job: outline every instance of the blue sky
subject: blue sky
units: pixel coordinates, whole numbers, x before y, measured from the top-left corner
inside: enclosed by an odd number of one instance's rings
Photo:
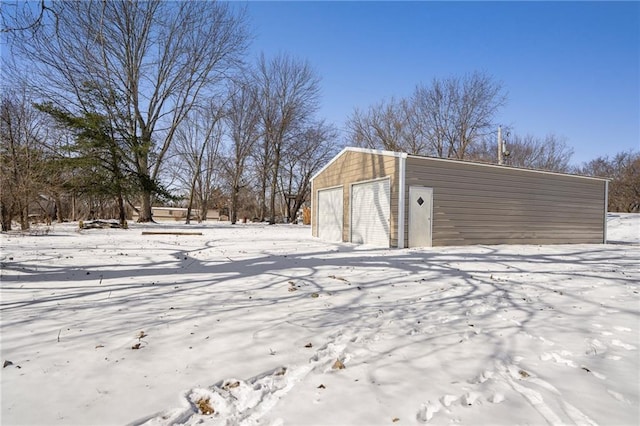
[[[564,137],[574,150],[573,163],[580,164],[602,155],[610,155],[629,149],[640,150],[640,3],[635,2],[248,2],[247,6],[252,30],[255,36],[250,53],[255,56],[262,52],[269,56],[284,52],[309,61],[322,79],[322,107],[318,115],[341,127],[356,107],[365,108],[384,99],[410,95],[417,83],[428,83],[435,77],[461,76],[476,70],[486,72],[502,83],[508,94],[508,103],[499,116],[499,123],[513,127],[516,133],[543,136],[550,132]]]

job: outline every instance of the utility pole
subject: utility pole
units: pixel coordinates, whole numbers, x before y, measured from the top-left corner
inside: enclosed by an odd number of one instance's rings
[[[509,157],[510,153],[511,152],[506,149],[506,142],[502,137],[502,130],[500,125],[498,128],[498,163],[499,165],[503,165],[505,161],[506,158]],[[509,137],[509,132],[507,132],[507,137]]]
[[[498,141],[498,164],[501,165],[503,164],[503,146],[502,135],[501,126],[499,126],[498,129],[498,137],[497,135]]]

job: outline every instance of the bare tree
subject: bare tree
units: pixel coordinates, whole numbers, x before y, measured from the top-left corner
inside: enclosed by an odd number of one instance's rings
[[[418,85],[409,98],[394,99],[371,106],[366,113],[356,109],[346,124],[351,138],[357,145],[370,148],[406,152],[411,154],[463,159],[467,157],[470,149],[494,131],[493,119],[497,111],[505,104],[506,100],[501,84],[484,74],[478,72],[462,77],[452,77],[441,80],[435,78],[429,86]]]
[[[319,79],[308,63],[293,58],[284,54],[281,54],[269,60],[262,54],[253,73],[253,78],[258,88],[259,109],[263,140],[263,149],[265,164],[269,167],[262,176],[270,179],[269,196],[270,224],[275,223],[276,208],[276,199],[278,187],[278,178],[283,153],[294,140],[297,130],[310,120],[318,108],[319,96]]]
[[[570,162],[573,154],[573,149],[567,145],[566,140],[553,134],[548,134],[542,140],[531,135],[527,135],[523,137],[516,135],[511,138],[508,142],[508,147],[509,155],[507,160],[509,165],[544,170],[560,172],[568,172],[571,166]]]
[[[42,25],[44,20],[51,15],[55,20],[55,12],[51,5],[51,1],[40,0],[31,2],[25,1],[8,1],[6,0],[1,3],[0,14],[2,23],[0,29],[0,33],[6,33],[24,31],[32,31],[36,30]]]
[[[505,138],[506,143],[509,154],[506,158],[505,163],[512,166],[542,170],[561,172],[568,172],[571,168],[571,158],[574,150],[567,144],[565,139],[549,133],[543,139],[529,134],[522,136],[509,132],[509,136]],[[496,141],[492,134],[491,138],[486,138],[482,143],[474,145],[468,152],[469,159],[491,163],[496,163]]]
[[[295,222],[299,210],[303,207],[304,203],[310,201],[311,189],[311,178],[317,172],[336,154],[337,147],[335,141],[337,137],[337,131],[331,126],[322,121],[309,124],[301,131],[296,140],[284,154],[282,160],[282,170],[280,174],[280,190],[284,196],[283,201],[285,209],[285,215],[289,221]]]
[[[402,98],[398,100],[393,98],[389,101],[384,101],[371,107],[365,112],[356,109],[347,122],[349,135],[356,145],[368,148],[404,152],[417,155],[430,155],[426,131],[425,117],[421,116],[413,99]]]
[[[16,39],[13,45],[33,71],[33,84],[39,87],[41,96],[61,107],[79,111],[92,111],[97,105],[87,105],[86,88],[101,94],[99,112],[109,118],[128,145],[128,160],[136,170],[142,195],[140,221],[150,221],[152,197],[158,187],[158,177],[177,128],[200,98],[225,78],[232,69],[239,65],[247,40],[243,14],[236,15],[229,4],[213,2],[172,2],[131,0],[103,2],[93,1],[52,3],[57,21],[41,25],[37,38],[27,31],[12,33]]]
[[[260,125],[259,107],[256,87],[247,81],[238,82],[232,87],[230,98],[226,112],[225,119],[230,139],[230,143],[227,149],[227,161],[222,163],[229,183],[231,193],[230,199],[231,203],[229,219],[233,225],[238,221],[239,200],[240,190],[245,187],[247,162],[253,152],[257,142],[261,136]],[[264,182],[266,188],[266,178]]]
[[[608,210],[615,212],[640,212],[640,152],[627,151],[618,153],[612,158],[606,156],[597,158],[576,169],[576,172],[587,175],[602,177],[610,179],[608,195]]]
[[[273,174],[273,148],[271,143],[264,135],[261,129],[261,136],[256,143],[256,146],[251,157],[255,176],[257,180],[255,183],[258,201],[257,219],[261,222],[266,219],[268,212],[267,200],[268,194],[269,184]]]
[[[199,221],[206,220],[207,212],[211,201],[213,176],[216,172],[222,135],[222,120],[224,112],[224,108],[213,101],[206,107],[193,109],[179,127],[176,132],[174,150],[179,162],[179,177],[188,191],[188,198],[186,224],[190,223],[191,214],[196,200],[200,210],[198,217]]]
[[[483,73],[476,72],[462,77],[450,77],[443,80],[434,79],[429,87],[417,86],[413,98],[420,113],[428,127],[428,135],[432,149],[436,155],[440,157],[464,159],[470,147],[484,139],[488,135],[494,132],[495,126],[493,120],[497,112],[506,102],[506,96],[500,83],[495,81],[489,76]]]
[[[394,151],[398,151],[403,150],[403,132],[409,125],[407,119],[402,113],[399,102],[392,98],[390,101],[384,101],[369,107],[366,113],[356,109],[347,122],[347,128],[354,143],[358,146],[373,149],[380,149]]]
[[[29,205],[36,202],[45,178],[43,140],[46,132],[42,114],[31,106],[29,98],[24,90],[7,90],[2,96],[0,103],[0,153],[0,180],[2,189],[0,195],[0,208],[2,220],[2,230],[7,231],[11,229],[11,223],[14,216],[18,216],[20,224],[22,230],[29,229]]]

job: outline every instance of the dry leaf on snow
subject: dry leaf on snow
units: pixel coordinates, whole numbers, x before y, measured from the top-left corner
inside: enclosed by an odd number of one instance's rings
[[[199,409],[202,414],[207,415],[214,414],[215,410],[211,407],[209,398],[202,398],[197,401],[197,405]]]
[[[334,364],[333,363],[332,369],[345,369],[345,365],[344,364],[341,360],[337,359]]]

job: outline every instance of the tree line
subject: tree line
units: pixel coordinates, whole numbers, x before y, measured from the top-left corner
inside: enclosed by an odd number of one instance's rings
[[[485,73],[476,72],[467,75],[433,79],[431,83],[417,85],[410,96],[385,100],[370,106],[364,110],[356,109],[347,120],[348,140],[361,147],[404,152],[411,154],[492,163],[496,162],[497,153],[496,116],[499,110],[506,105],[507,96],[502,84]],[[573,151],[564,138],[551,134],[540,137],[529,134],[521,135],[505,126],[506,151],[505,164],[510,166],[599,177],[609,179],[608,211],[631,212],[640,212],[640,152],[632,151],[617,153],[613,157],[603,156],[579,166],[571,165]]]
[[[249,36],[244,10],[227,3],[140,1],[114,2],[47,2],[45,14],[25,8],[15,15],[7,33],[19,63],[3,64],[4,73],[12,88],[3,88],[2,109],[2,176],[3,182],[2,205],[3,228],[9,228],[15,216],[23,228],[28,227],[29,210],[34,204],[53,203],[51,214],[59,219],[94,214],[110,214],[124,221],[127,205],[138,210],[140,221],[152,221],[151,208],[154,203],[183,203],[203,217],[209,207],[226,207],[233,222],[241,215],[273,222],[282,218],[295,218],[308,196],[311,176],[335,153],[335,128],[316,117],[320,100],[319,78],[308,62],[283,53],[267,59],[263,54],[252,65],[245,62]],[[30,129],[21,125],[28,120]]]
[[[128,208],[138,209],[139,221],[152,221],[151,206],[166,203],[183,206],[203,221],[209,208],[224,209],[232,223],[245,217],[272,222],[295,218],[310,195],[310,179],[344,144],[463,160],[495,162],[495,117],[508,99],[502,84],[483,73],[433,80],[429,85],[418,85],[409,97],[380,102],[364,110],[355,109],[346,124],[346,139],[340,142],[337,128],[319,118],[320,78],[307,61],[284,53],[248,62],[246,54],[250,39],[245,10],[229,3],[205,2],[121,1],[49,2],[42,0],[36,8],[2,9],[2,33],[11,44],[13,63],[3,58],[3,83],[0,115],[2,192],[0,198],[2,229],[7,231],[15,218],[23,230],[29,227],[30,216],[36,209],[55,220],[113,216],[124,222]],[[572,152],[564,140],[552,134],[541,138],[510,132],[508,165],[611,177],[610,209],[638,211],[638,154],[630,152],[595,160],[576,169],[570,165]]]

